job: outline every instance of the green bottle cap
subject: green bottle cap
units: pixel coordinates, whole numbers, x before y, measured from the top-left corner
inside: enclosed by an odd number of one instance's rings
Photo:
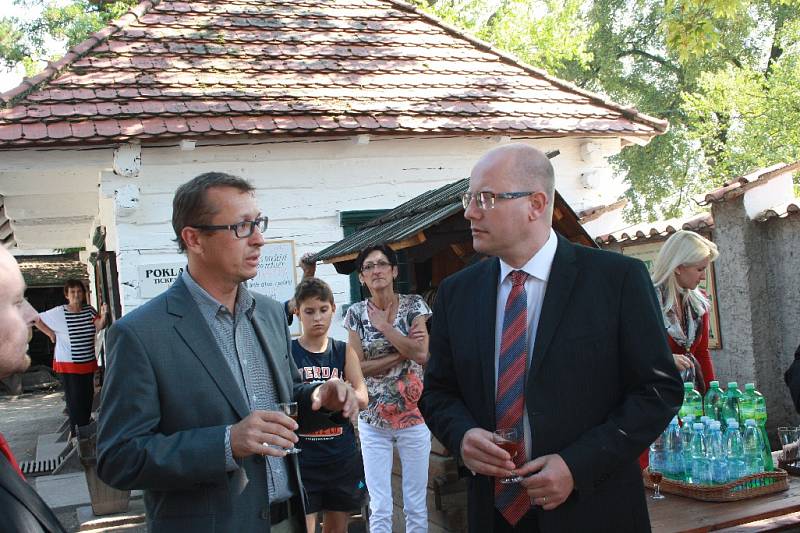
[[[719,388],[719,381],[715,380],[710,382],[710,387],[713,388]]]
[[[727,386],[729,389],[732,388],[738,388],[738,383],[734,381],[730,382],[728,382]]]
[[[694,384],[691,382],[686,382],[685,381],[684,386],[685,391],[692,390],[694,389]]]
[[[754,383],[749,383],[745,384],[745,390],[755,390],[755,386]]]

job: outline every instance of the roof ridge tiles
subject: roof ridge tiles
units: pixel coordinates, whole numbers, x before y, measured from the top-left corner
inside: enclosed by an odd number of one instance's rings
[[[74,62],[87,54],[95,47],[148,12],[154,6],[162,0],[143,0],[119,18],[113,21],[103,28],[92,34],[86,39],[70,48],[63,57],[54,62],[50,62],[42,72],[30,78],[24,78],[20,85],[0,94],[0,106],[9,107],[33,91],[41,84],[54,78]]]
[[[550,75],[545,71],[523,62],[511,54],[507,53],[496,48],[491,44],[467,33],[403,0],[385,0],[400,7],[416,13],[436,25],[455,35],[499,56],[503,60],[511,62],[515,65],[529,72],[545,79],[556,86],[578,93],[607,107],[617,110],[625,117],[647,124],[663,134],[669,127],[669,122],[640,112],[633,107],[620,105],[600,94],[580,88],[574,84]]]

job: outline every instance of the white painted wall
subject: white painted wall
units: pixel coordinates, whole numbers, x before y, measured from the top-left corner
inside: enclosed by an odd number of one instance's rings
[[[123,313],[144,303],[138,292],[138,265],[179,261],[170,222],[172,197],[177,186],[205,171],[225,171],[253,181],[263,210],[270,218],[269,239],[294,239],[297,256],[323,248],[343,238],[338,216],[342,211],[392,208],[421,193],[468,176],[472,166],[483,153],[509,138],[471,137],[370,137],[352,138],[258,139],[198,140],[194,150],[182,151],[177,140],[160,146],[142,145],[139,175],[126,178],[113,173],[115,146],[63,149],[29,149],[0,153],[0,188],[21,249],[85,246],[90,251],[94,225],[105,224],[107,249],[117,251]],[[526,142],[544,150],[561,150],[554,160],[557,189],[575,210],[614,202],[621,194],[622,181],[612,175],[605,159],[621,150],[620,138],[582,138],[516,139],[512,142]],[[321,265],[317,274],[331,284],[339,305],[349,303],[349,282],[329,265]],[[346,336],[338,323],[332,333],[339,338]]]
[[[170,223],[172,198],[177,187],[202,172],[223,171],[249,179],[257,187],[257,195],[263,211],[271,219],[266,239],[290,239],[295,241],[297,258],[305,252],[317,251],[343,238],[338,213],[350,210],[392,208],[426,191],[468,176],[471,168],[480,155],[498,144],[489,138],[462,138],[406,139],[373,137],[368,144],[357,144],[351,139],[295,140],[246,145],[203,145],[199,141],[194,151],[181,151],[178,146],[155,147],[143,146],[141,171],[136,178],[125,178],[106,171],[101,174],[99,222],[108,228],[107,247],[117,251],[123,310],[127,312],[143,303],[138,290],[138,265],[180,261]],[[620,195],[611,184],[588,190],[581,181],[580,172],[603,170],[604,158],[619,151],[620,139],[597,139],[592,141],[595,154],[587,161],[581,153],[581,139],[532,139],[524,141],[544,150],[560,149],[561,153],[554,161],[557,189],[576,210],[603,202],[612,202]],[[331,265],[321,265],[316,273],[332,286],[340,310],[349,300],[349,278],[336,273]],[[139,192],[138,208],[123,214],[121,201],[114,201],[116,192],[124,188],[128,193],[133,185]],[[346,334],[336,319],[331,335],[343,339]],[[130,194],[126,193],[125,205],[129,205]]]
[[[752,220],[764,211],[768,209],[790,201],[794,198],[793,172],[787,172],[787,173],[777,176],[764,183],[747,190],[744,194],[743,205],[748,218]]]
[[[100,169],[110,167],[112,148],[100,148],[46,149],[30,149],[0,152],[0,193],[4,200],[6,217],[10,219],[17,244],[21,249],[66,248],[86,246],[93,222],[98,213],[97,196]]]
[[[593,238],[619,230],[629,225],[624,218],[624,207],[620,207],[611,211],[604,213],[597,218],[582,225],[585,231]]]

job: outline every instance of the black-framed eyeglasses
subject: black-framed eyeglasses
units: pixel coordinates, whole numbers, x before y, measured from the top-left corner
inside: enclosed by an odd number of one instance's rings
[[[265,217],[258,217],[253,220],[245,220],[235,224],[225,225],[189,225],[189,227],[206,231],[227,230],[231,230],[235,233],[236,237],[241,239],[250,237],[254,232],[257,227],[260,233],[264,233],[268,226],[268,217],[264,216]]]
[[[461,195],[462,204],[465,210],[468,208],[473,198],[474,198],[479,209],[493,209],[495,206],[495,199],[513,199],[530,196],[534,194],[538,191],[512,192],[494,193],[486,191],[481,191],[476,193],[466,192]]]

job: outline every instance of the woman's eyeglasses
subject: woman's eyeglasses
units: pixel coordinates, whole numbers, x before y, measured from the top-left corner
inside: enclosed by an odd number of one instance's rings
[[[363,264],[361,268],[361,272],[370,272],[374,269],[378,269],[383,270],[387,268],[392,266],[390,262],[384,261],[378,261],[374,263],[371,262]]]

